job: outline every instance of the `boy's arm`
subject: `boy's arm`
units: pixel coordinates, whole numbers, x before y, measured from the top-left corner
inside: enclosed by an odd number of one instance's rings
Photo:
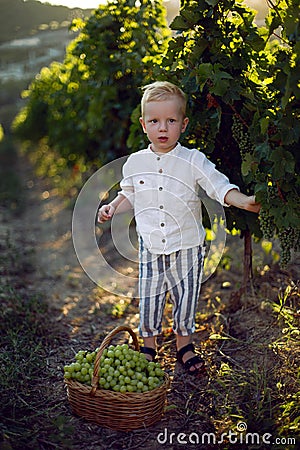
[[[128,199],[122,194],[119,193],[115,199],[111,202],[108,204],[104,205],[99,209],[98,216],[98,221],[99,223],[103,223],[108,220],[112,218],[113,214],[117,213],[117,214],[121,213],[126,212],[131,209],[132,209],[132,205]]]
[[[255,201],[255,196],[248,196],[240,192],[236,189],[230,189],[225,196],[224,200],[226,204],[237,207],[241,209],[244,209],[251,212],[257,213],[260,211],[261,205]]]

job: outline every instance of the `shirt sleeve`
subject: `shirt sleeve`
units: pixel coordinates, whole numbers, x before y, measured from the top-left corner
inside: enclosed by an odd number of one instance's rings
[[[119,190],[119,194],[123,195],[131,204],[133,207],[134,201],[134,188],[132,179],[130,166],[131,166],[130,162],[130,158],[128,158],[123,167],[122,173],[123,177],[120,183],[121,192]]]
[[[230,190],[235,189],[240,190],[238,186],[234,184],[230,183],[228,177],[216,169],[215,165],[200,151],[196,150],[195,155],[195,160],[193,164],[195,172],[196,180],[200,186],[207,194],[211,198],[219,202],[223,206],[229,206],[224,200],[226,195]]]

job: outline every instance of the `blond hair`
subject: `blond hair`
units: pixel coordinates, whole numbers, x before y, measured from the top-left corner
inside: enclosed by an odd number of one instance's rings
[[[171,99],[173,97],[177,97],[180,101],[180,108],[184,118],[186,114],[186,105],[187,101],[185,93],[177,86],[167,81],[157,81],[143,87],[144,94],[143,94],[141,102],[141,110],[142,116],[144,116],[145,108],[146,103],[153,101],[163,101]]]

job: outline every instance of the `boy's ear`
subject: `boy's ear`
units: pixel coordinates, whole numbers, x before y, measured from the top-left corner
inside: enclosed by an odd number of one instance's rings
[[[181,132],[183,133],[186,129],[189,122],[189,118],[187,117],[185,117],[183,121],[182,126]]]
[[[145,123],[142,117],[139,118],[140,123],[142,126],[144,133],[146,133],[146,130]]]

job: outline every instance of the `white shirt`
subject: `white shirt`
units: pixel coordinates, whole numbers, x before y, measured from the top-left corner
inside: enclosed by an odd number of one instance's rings
[[[203,244],[205,237],[205,230],[202,224],[202,203],[199,193],[199,186],[206,192],[208,196],[225,206],[224,199],[228,191],[232,189],[240,189],[235,185],[231,184],[226,176],[217,170],[214,164],[208,160],[204,154],[196,149],[189,149],[179,144],[171,151],[164,154],[156,154],[151,149],[151,144],[145,149],[130,155],[123,167],[123,178],[121,182],[121,192],[130,202],[134,209],[137,232],[142,238],[145,246],[152,254],[169,254],[181,249],[191,248]]]

